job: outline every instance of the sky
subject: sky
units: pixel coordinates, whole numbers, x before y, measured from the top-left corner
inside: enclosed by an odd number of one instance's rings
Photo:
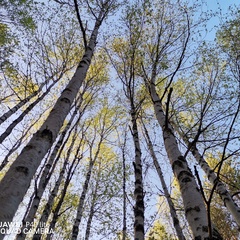
[[[203,10],[211,11],[212,9],[213,13],[215,11],[219,11],[220,9],[220,16],[223,16],[228,18],[231,17],[228,13],[227,15],[230,6],[234,6],[234,5],[238,6],[240,5],[240,1],[238,0],[206,0],[207,4],[207,5]],[[221,19],[218,17],[212,17],[208,24],[208,29],[212,29],[211,31],[208,35],[209,40],[212,40],[215,36],[215,30],[213,29],[215,26],[219,26],[221,22]]]

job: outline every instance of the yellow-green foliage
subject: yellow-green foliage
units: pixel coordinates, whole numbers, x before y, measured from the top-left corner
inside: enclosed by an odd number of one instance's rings
[[[29,78],[26,78],[19,73],[17,69],[12,67],[13,66],[7,66],[5,70],[5,75],[7,76],[9,80],[8,84],[9,84],[11,89],[16,93],[18,97],[22,99],[29,95],[38,90],[38,88],[39,88],[37,84],[33,82],[33,80]]]
[[[94,56],[87,74],[87,75],[86,79],[87,83],[93,82],[91,83],[95,85],[93,86],[100,86],[107,83],[109,80],[109,75],[107,70],[108,64],[106,53],[105,53],[101,50],[97,51]]]
[[[0,23],[0,47],[8,43],[9,41],[9,29],[6,24]]]
[[[167,231],[164,225],[158,220],[156,222],[155,220],[153,227],[152,227],[147,235],[146,240],[176,240],[176,238],[172,237]]]
[[[233,223],[232,218],[230,214],[226,209],[223,202],[218,194],[214,194],[213,198],[211,202],[211,216],[212,220],[222,235],[224,239],[239,239],[239,234],[237,226]],[[239,190],[240,184],[240,176],[239,171],[234,160],[235,159],[227,159],[223,164],[221,170],[220,179],[224,182],[230,191],[233,193]],[[214,156],[213,154],[208,154],[207,159],[206,157],[208,163],[211,168],[217,170],[221,159],[221,155],[222,154],[218,153]],[[206,189],[206,194],[209,194],[212,189],[212,185],[205,181],[204,185]]]

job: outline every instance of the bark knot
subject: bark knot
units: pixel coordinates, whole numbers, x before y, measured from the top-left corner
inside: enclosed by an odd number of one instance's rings
[[[22,172],[23,174],[27,176],[29,172],[28,168],[23,166],[20,166],[16,167],[16,169],[17,172]]]
[[[44,129],[41,133],[41,137],[44,138],[46,138],[51,144],[52,142],[52,137],[53,139],[52,134],[52,132],[48,129]]]
[[[192,211],[200,212],[200,208],[197,206],[193,207],[190,207],[186,209],[186,214]]]

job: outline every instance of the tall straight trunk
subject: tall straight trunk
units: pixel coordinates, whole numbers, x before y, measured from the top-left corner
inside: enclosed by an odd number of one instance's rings
[[[153,145],[147,130],[145,125],[142,123],[146,137],[148,148],[152,157],[154,165],[158,174],[162,187],[164,192],[164,196],[166,197],[169,207],[171,216],[173,221],[173,224],[179,240],[186,240],[181,227],[180,224],[173,201],[172,200],[166,184],[165,180],[163,176],[163,173],[154,150]]]
[[[25,226],[25,223],[33,222],[34,218],[39,206],[42,197],[46,187],[49,181],[51,176],[50,171],[53,172],[55,168],[57,161],[58,160],[63,150],[65,145],[69,138],[71,133],[71,131],[69,131],[69,133],[66,139],[64,144],[63,145],[63,141],[74,119],[77,114],[79,107],[80,106],[78,106],[72,115],[68,123],[62,132],[61,135],[50,156],[41,175],[38,187],[32,201],[30,204],[29,210],[22,223],[22,228],[26,229],[30,229],[31,227],[29,224]],[[21,240],[26,238],[26,235],[27,231],[25,230],[18,234],[17,240]],[[80,116],[76,122],[76,124],[80,122],[81,114]],[[58,155],[59,157],[57,157],[57,153]]]
[[[54,207],[53,215],[52,219],[49,225],[49,232],[53,231],[54,230],[58,219],[61,215],[60,210],[67,192],[68,187],[70,183],[76,168],[79,164],[79,163],[82,158],[78,156],[79,154],[80,149],[81,145],[79,143],[78,149],[77,149],[73,160],[69,169],[67,173],[67,176],[64,185],[63,189],[60,195],[60,198],[55,208]],[[52,236],[52,234],[48,234],[46,238],[46,240],[50,240]],[[69,158],[71,152],[71,151],[72,150],[68,151],[68,155],[67,158]]]
[[[1,116],[0,117],[0,125],[14,114],[19,109],[32,99],[40,93],[41,93],[41,92],[43,88],[47,83],[43,83],[43,85],[42,83],[38,90],[34,92],[30,95],[27,97],[23,99],[13,107],[10,109],[5,113]],[[60,79],[61,78],[57,79],[60,80]]]
[[[126,193],[126,164],[125,151],[126,141],[126,137],[124,140],[124,143],[122,151],[123,167],[123,219],[122,240],[126,240],[127,226],[126,207],[126,196],[127,198]]]
[[[95,204],[97,193],[98,188],[99,184],[99,179],[96,182],[96,183],[93,194],[92,195],[92,199],[91,203],[90,212],[88,217],[86,229],[85,236],[85,240],[88,240],[90,236],[91,228],[91,226],[94,214],[95,206]],[[98,178],[99,178],[99,174],[98,173]]]
[[[97,19],[87,47],[86,48],[85,53],[76,70],[74,75],[67,86],[63,91],[49,115],[48,117],[39,130],[35,133],[30,141],[22,151],[10,168],[0,183],[0,222],[11,222],[14,216],[30,185],[31,180],[45,155],[51,147],[55,140],[65,119],[69,112],[71,106],[85,78],[92,59],[94,49],[95,49],[97,39],[98,31],[104,16],[104,9],[102,9]],[[1,235],[0,240],[3,239],[3,235]]]
[[[135,197],[134,216],[135,217],[134,224],[134,239],[137,240],[144,240],[144,200],[143,187],[142,170],[141,151],[139,137],[138,132],[137,119],[137,115],[134,104],[132,102],[131,107],[131,112],[132,130],[132,134],[134,143],[135,151],[135,162],[133,163],[134,167],[135,182],[134,199]]]
[[[90,213],[88,217],[86,230],[85,235],[85,240],[88,240],[90,236],[91,229],[91,225],[94,214],[94,203],[91,204]]]
[[[77,212],[72,229],[72,231],[71,240],[76,240],[78,239],[79,227],[83,214],[83,209],[87,192],[88,190],[90,179],[91,179],[92,171],[95,162],[96,162],[98,155],[100,151],[101,146],[103,139],[103,135],[101,135],[101,138],[98,144],[97,150],[94,157],[92,159],[90,156],[90,161],[88,167],[88,169],[84,183],[82,192],[80,198],[79,204],[78,205]],[[92,151],[91,149],[90,151]],[[91,147],[92,149],[92,146]]]
[[[61,171],[58,178],[55,183],[55,185],[48,199],[48,201],[45,206],[43,212],[39,221],[40,224],[46,226],[46,224],[50,215],[52,211],[53,206],[55,198],[56,197],[60,187],[62,181],[64,177],[65,171],[66,171],[67,161],[65,161]],[[39,233],[37,232],[36,231],[32,239],[34,240],[38,240],[41,239],[41,234],[37,234]],[[36,227],[38,228],[41,226],[39,225]]]
[[[64,161],[63,166],[55,185],[49,197],[47,204],[46,204],[41,217],[38,224],[37,229],[40,229],[41,227],[40,225],[46,224],[53,209],[54,200],[55,200],[57,195],[63,179],[64,179],[64,175],[66,171],[70,156],[71,153],[75,142],[75,139],[77,135],[77,126],[75,126],[75,129],[72,140],[67,152],[67,155]],[[34,240],[38,240],[41,239],[41,235],[39,232],[35,232],[34,236],[33,237]]]
[[[179,184],[181,193],[183,200],[184,208],[186,217],[195,239],[208,239],[209,235],[208,230],[208,226],[207,213],[203,199],[199,190],[198,186],[185,158],[182,155],[179,149],[174,133],[173,129],[169,122],[166,115],[164,114],[160,99],[156,91],[155,84],[151,82],[150,89],[150,93],[156,117],[160,126],[161,126],[163,133],[163,138],[166,151],[172,167],[173,172]],[[213,232],[217,235],[213,238],[219,240],[223,238],[217,234],[217,230]]]
[[[203,156],[200,153],[196,145],[196,143],[194,144],[190,143],[190,142],[186,135],[182,134],[178,127],[173,123],[174,128],[190,149],[191,152],[199,164],[206,175],[211,184],[215,186],[215,189],[223,201],[225,206],[232,215],[238,226],[240,227],[240,209],[236,203],[234,201],[226,186],[225,185],[216,174],[210,167]]]

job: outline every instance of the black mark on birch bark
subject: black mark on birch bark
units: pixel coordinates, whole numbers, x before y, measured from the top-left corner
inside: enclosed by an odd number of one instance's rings
[[[17,168],[16,166],[16,171],[19,172],[20,172],[27,176],[28,175],[28,171],[29,171],[27,167],[22,166],[18,166]]]

